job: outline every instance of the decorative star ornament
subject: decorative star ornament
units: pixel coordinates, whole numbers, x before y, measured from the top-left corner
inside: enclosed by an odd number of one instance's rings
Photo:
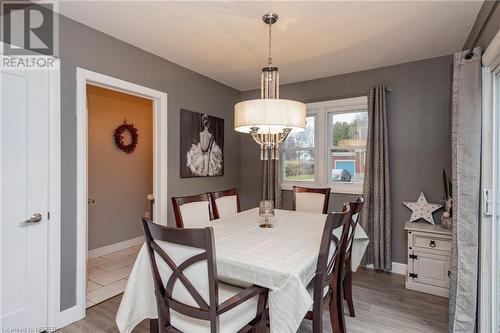
[[[404,205],[413,211],[410,218],[410,222],[414,222],[418,220],[423,219],[429,223],[433,225],[435,224],[434,219],[432,213],[441,208],[443,205],[439,204],[428,203],[424,193],[420,193],[417,202],[403,202]]]

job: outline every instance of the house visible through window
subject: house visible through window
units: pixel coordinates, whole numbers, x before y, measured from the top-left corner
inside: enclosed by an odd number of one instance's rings
[[[366,147],[368,128],[367,97],[362,97],[351,98],[308,104],[308,113],[306,131],[291,134],[284,143],[282,151],[282,174],[283,188],[288,189],[295,185],[301,185],[315,187],[331,187],[333,192],[346,193],[362,193],[366,155]]]
[[[357,112],[335,113],[330,114],[329,130],[331,137],[329,150],[330,156],[331,182],[351,182],[362,183],[364,176],[368,117],[367,110]]]

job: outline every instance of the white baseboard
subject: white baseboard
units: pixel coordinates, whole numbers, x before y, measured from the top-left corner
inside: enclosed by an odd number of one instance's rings
[[[404,264],[396,262],[392,262],[392,268],[391,273],[405,275],[407,274],[407,264]],[[373,263],[369,265],[365,266],[366,268],[370,269],[374,269]]]
[[[429,285],[422,283],[418,283],[411,281],[414,279],[409,279],[407,278],[405,287],[408,289],[414,290],[420,292],[422,292],[443,297],[448,298],[449,298],[449,288],[445,288],[436,286]]]
[[[407,264],[400,263],[394,262],[392,262],[392,271],[390,272],[397,274],[406,275],[407,273]]]
[[[144,241],[144,236],[140,236],[135,238],[120,242],[112,244],[102,247],[91,250],[88,251],[87,258],[91,259],[125,249],[133,246],[142,244]]]
[[[85,311],[82,313],[81,309],[76,305],[72,307],[62,311],[59,314],[59,316],[56,329],[59,329],[71,324],[84,318],[85,316]]]

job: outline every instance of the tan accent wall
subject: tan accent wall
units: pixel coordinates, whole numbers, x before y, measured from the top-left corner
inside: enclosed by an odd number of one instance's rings
[[[88,125],[88,188],[89,198],[94,199],[96,203],[90,203],[88,213],[88,249],[90,250],[134,238],[142,235],[140,219],[149,209],[149,203],[146,198],[146,194],[153,192],[153,112],[152,101],[123,93],[99,87],[87,85]],[[139,139],[136,149],[130,155],[117,148],[114,141],[114,130],[122,124],[125,118],[138,129]]]

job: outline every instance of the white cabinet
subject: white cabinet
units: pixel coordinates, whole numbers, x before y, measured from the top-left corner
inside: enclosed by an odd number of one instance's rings
[[[442,229],[440,225],[433,226],[432,224],[415,222],[411,223],[408,222],[404,225],[408,235],[408,274],[406,280],[406,288],[445,297],[448,297],[450,280],[449,275],[449,271],[452,241],[452,234],[451,230]]]

